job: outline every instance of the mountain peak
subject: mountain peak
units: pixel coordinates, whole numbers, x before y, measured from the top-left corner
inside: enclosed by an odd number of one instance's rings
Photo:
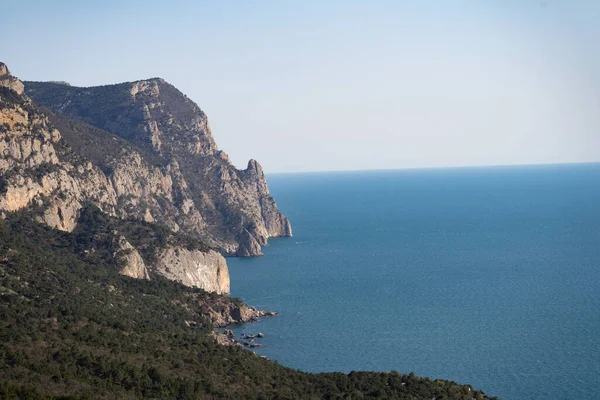
[[[246,171],[254,173],[258,175],[263,175],[263,171],[261,165],[256,160],[252,159],[250,159],[248,163]]]
[[[165,81],[159,78],[153,78],[155,79],[143,80],[133,82],[131,87],[130,92],[134,100],[137,98],[138,93],[143,93],[152,97],[158,97],[160,93],[159,84]]]
[[[5,63],[1,62],[0,63],[0,77],[7,75],[10,75],[10,72],[7,67]]]
[[[130,208],[147,221],[157,220],[193,235],[202,232],[223,254],[260,255],[260,246],[266,245],[268,237],[292,235],[289,221],[279,211],[269,192],[262,168],[256,160],[250,160],[246,170],[237,170],[225,153],[219,150],[212,135],[207,117],[197,104],[176,88],[160,77],[111,85],[82,88],[38,82],[25,82],[27,94],[36,102],[61,115],[79,120],[123,139],[140,152],[138,157],[127,157],[111,152],[105,156],[114,159],[105,168],[113,173],[108,178],[117,185],[123,201],[131,204]],[[80,134],[68,136],[87,157],[99,160],[112,140],[95,147],[82,146]],[[145,182],[143,190],[125,183],[138,181],[134,176],[156,175],[156,183],[150,186]],[[145,163],[157,166],[174,166],[169,170],[160,170],[154,174],[151,167],[143,174],[139,171]],[[130,202],[128,195],[150,190],[134,203]],[[168,204],[173,204],[177,210],[167,213]],[[100,132],[85,140],[99,140]],[[120,177],[122,171],[127,171],[127,177]]]
[[[16,77],[12,76],[8,68],[4,62],[0,62],[0,87],[6,87],[16,92],[17,94],[22,95],[24,91],[24,86],[22,82]]]

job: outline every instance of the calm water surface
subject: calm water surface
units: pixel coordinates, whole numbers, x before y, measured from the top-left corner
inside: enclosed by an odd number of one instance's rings
[[[269,186],[281,210],[291,219],[295,237],[272,240],[263,258],[229,259],[232,294],[259,308],[280,311],[280,316],[236,328],[236,333],[265,333],[259,353],[290,367],[308,371],[392,370],[467,383],[504,399],[600,399],[600,164],[573,165],[269,175]]]

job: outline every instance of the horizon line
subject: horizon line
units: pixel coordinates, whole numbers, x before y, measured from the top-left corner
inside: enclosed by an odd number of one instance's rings
[[[485,164],[467,165],[445,166],[413,167],[385,168],[350,169],[346,170],[319,170],[297,171],[293,171],[265,172],[265,175],[303,174],[335,173],[358,172],[376,172],[414,170],[452,169],[488,168],[507,167],[518,167],[553,166],[595,164],[600,164],[600,160],[596,161],[578,161],[556,162],[529,163],[507,164]]]

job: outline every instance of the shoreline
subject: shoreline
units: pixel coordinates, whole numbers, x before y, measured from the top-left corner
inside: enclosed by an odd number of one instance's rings
[[[262,339],[265,335],[261,332],[254,334],[242,334],[239,340],[235,338],[235,334],[231,328],[248,323],[256,322],[265,317],[273,317],[279,315],[279,312],[271,311],[259,310],[254,307],[243,304],[242,306],[231,309],[228,315],[227,323],[223,324],[220,322],[224,321],[223,314],[216,315],[218,323],[213,322],[213,330],[211,334],[215,339],[218,344],[226,346],[235,346],[253,348],[263,347],[261,343],[254,343],[254,339]],[[250,340],[250,342],[246,341],[242,341],[242,339]]]

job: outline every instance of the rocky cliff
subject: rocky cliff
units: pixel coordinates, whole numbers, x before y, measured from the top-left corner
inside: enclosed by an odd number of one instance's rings
[[[290,223],[278,210],[269,192],[260,166],[253,160],[243,172],[234,168],[225,154],[217,149],[205,116],[196,105],[170,85],[159,79],[87,89],[75,88],[59,83],[31,83],[29,93],[35,94],[42,107],[24,92],[23,82],[11,75],[6,65],[0,62],[0,218],[8,213],[26,211],[39,221],[58,229],[70,232],[82,224],[84,230],[91,230],[96,236],[84,235],[87,246],[81,247],[82,254],[106,250],[106,257],[113,257],[122,266],[121,274],[148,280],[157,274],[188,285],[219,293],[229,293],[229,277],[226,262],[221,255],[259,256],[269,237],[291,235]],[[87,212],[91,205],[106,218]],[[150,242],[139,235],[140,229],[153,238]],[[96,220],[103,220],[102,230],[98,230]]]
[[[117,248],[113,255],[113,259],[122,266],[119,272],[123,275],[138,279],[150,279],[150,274],[145,262],[137,249],[131,245],[124,235],[120,235],[115,238]]]
[[[78,210],[88,201],[96,203],[108,213],[114,214],[116,202],[114,190],[101,170],[82,158],[68,157],[69,149],[61,138],[61,134],[22,92],[20,81],[9,74],[8,70],[4,64],[0,64],[0,71],[4,73],[0,81],[0,211],[12,212],[34,207],[37,209],[36,218],[52,227],[69,231],[73,230],[76,224]]]
[[[99,131],[106,131],[127,142],[130,160],[112,152],[110,160],[103,159],[110,180],[123,188],[117,196],[128,210],[139,213],[148,220],[162,218],[161,222],[176,230],[181,229],[201,235],[225,255],[252,256],[261,255],[261,247],[267,244],[268,238],[278,236],[292,236],[291,226],[286,217],[280,213],[269,192],[263,171],[258,162],[251,160],[245,170],[237,170],[223,151],[219,150],[213,138],[206,115],[190,99],[164,80],[157,78],[148,80],[96,87],[82,88],[47,82],[25,82],[26,93],[40,104],[50,109],[60,117],[72,118],[95,127]],[[136,193],[135,185],[148,178],[150,182],[144,194]],[[141,208],[139,202],[126,198],[132,194],[140,194],[135,198],[147,199]],[[89,153],[95,150],[79,143],[79,153]],[[167,187],[175,188],[173,193],[168,192]],[[167,201],[152,200],[158,196]],[[166,211],[170,204],[175,205],[173,209]]]
[[[24,91],[24,86],[22,82],[17,78],[11,75],[7,67],[4,63],[0,62],[0,86],[9,88],[14,91],[19,95],[22,95]]]
[[[157,258],[156,269],[158,273],[167,278],[173,280],[178,281],[187,286],[199,286],[208,291],[215,292],[221,294],[230,292],[230,282],[228,270],[224,257],[218,252],[211,250],[205,252],[197,250],[190,250],[178,247],[169,246],[161,250]]]

